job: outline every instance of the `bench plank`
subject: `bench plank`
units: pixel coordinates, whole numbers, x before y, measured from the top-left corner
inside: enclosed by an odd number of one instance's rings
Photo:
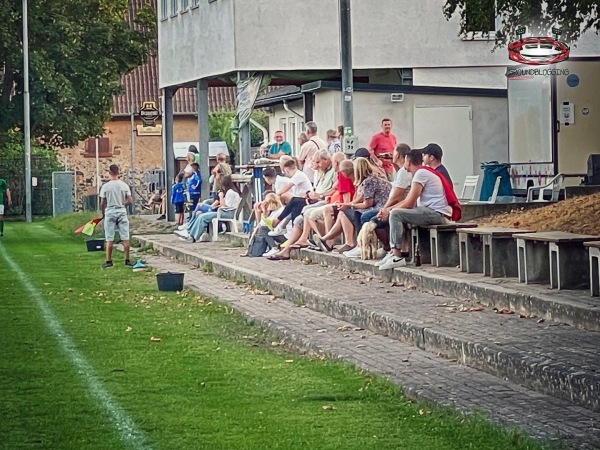
[[[523,235],[513,236],[516,238],[533,241],[563,243],[583,243],[589,241],[600,241],[600,237],[596,236],[579,234],[557,231],[552,231],[550,232],[542,232],[530,233]]]

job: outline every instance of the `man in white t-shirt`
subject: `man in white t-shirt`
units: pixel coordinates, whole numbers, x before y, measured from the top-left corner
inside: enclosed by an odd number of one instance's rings
[[[386,251],[390,251],[389,238],[389,221],[379,219],[384,215],[389,215],[390,210],[404,200],[410,189],[412,181],[412,174],[404,168],[406,156],[411,150],[410,146],[401,142],[395,148],[393,154],[392,161],[395,166],[400,168],[396,173],[394,181],[392,183],[392,189],[388,198],[385,204],[377,213],[375,220],[377,223],[376,233],[378,238]],[[402,256],[408,256],[408,252],[403,251]],[[357,251],[357,257],[360,257],[360,253]]]
[[[126,206],[132,203],[131,191],[128,185],[119,179],[119,170],[118,166],[113,164],[109,168],[109,176],[110,180],[101,187],[99,195],[101,203],[101,210],[103,215],[106,246],[106,260],[102,267],[107,268],[113,267],[112,255],[115,232],[118,231],[123,244],[125,255],[125,265],[129,266],[133,266],[130,259],[129,223]]]
[[[287,183],[281,190],[276,193],[280,196],[289,192],[291,197],[284,210],[273,224],[277,225],[273,231],[269,233],[272,237],[279,234],[283,234],[285,231],[284,225],[287,225],[287,219],[293,222],[296,217],[301,214],[303,208],[306,204],[307,193],[308,194],[313,192],[313,188],[308,176],[297,168],[296,161],[292,159],[283,163],[283,172],[289,179]]]
[[[326,142],[317,136],[318,129],[316,122],[310,121],[305,124],[305,132],[308,138],[308,141],[302,145],[298,159],[302,170],[308,177],[310,181],[314,180],[315,172],[313,168],[313,159],[314,155],[317,151],[327,149],[328,146]]]
[[[407,225],[423,226],[446,223],[451,217],[452,209],[449,205],[445,194],[442,182],[439,176],[422,167],[422,152],[418,149],[413,149],[406,156],[405,169],[413,175],[411,187],[407,198],[390,209],[391,211],[381,214],[381,220],[389,220],[390,228],[390,245],[393,251],[382,260],[379,270],[384,270],[407,265],[405,258],[401,253],[403,243],[406,238],[405,234]]]

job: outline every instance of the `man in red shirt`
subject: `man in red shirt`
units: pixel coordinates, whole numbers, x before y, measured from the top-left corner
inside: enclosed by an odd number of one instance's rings
[[[382,131],[374,135],[371,139],[368,149],[371,155],[371,160],[384,169],[389,180],[393,177],[394,169],[392,162],[392,158],[393,152],[397,144],[397,140],[395,135],[391,133],[392,127],[392,122],[389,118],[384,118],[381,123]]]

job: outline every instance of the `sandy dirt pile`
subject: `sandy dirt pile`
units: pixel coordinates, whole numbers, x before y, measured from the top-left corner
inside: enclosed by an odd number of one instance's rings
[[[509,213],[504,213],[478,219],[474,221],[482,226],[497,226],[518,228],[536,231],[561,231],[600,236],[600,193],[577,197],[532,210],[523,211],[517,208]]]

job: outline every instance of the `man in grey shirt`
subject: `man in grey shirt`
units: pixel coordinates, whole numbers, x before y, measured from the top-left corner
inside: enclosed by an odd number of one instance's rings
[[[106,261],[102,267],[108,268],[113,266],[112,255],[115,231],[118,231],[124,247],[125,253],[125,265],[132,266],[130,259],[129,224],[127,213],[126,206],[132,203],[131,191],[128,185],[119,179],[119,170],[118,166],[114,164],[109,167],[109,174],[110,180],[102,186],[100,191],[101,207],[103,215],[106,245]]]

